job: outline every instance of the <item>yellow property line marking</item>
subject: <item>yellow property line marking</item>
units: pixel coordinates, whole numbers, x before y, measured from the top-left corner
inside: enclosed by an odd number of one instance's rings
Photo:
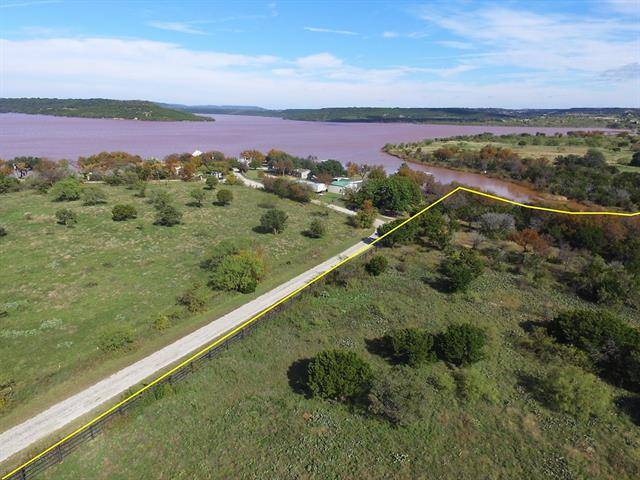
[[[572,215],[602,215],[624,217],[631,217],[640,216],[640,212],[630,213],[590,211],[586,212],[555,209],[524,204],[501,197],[459,186],[441,197],[412,216],[408,218],[381,236],[375,239],[357,251],[286,296],[261,311],[246,321],[206,346],[148,384],[144,386],[77,429],[1,478],[5,480],[15,473],[31,464],[41,457],[89,427],[124,404],[140,395],[197,358],[204,355],[215,347],[256,321],[267,313],[288,300],[324,277],[336,269],[370,249],[378,242],[411,221],[415,219],[446,199],[459,191],[463,191],[509,204],[529,209]]]

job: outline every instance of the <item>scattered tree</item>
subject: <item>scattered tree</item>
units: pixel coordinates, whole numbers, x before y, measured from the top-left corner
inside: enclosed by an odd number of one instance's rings
[[[385,340],[394,358],[398,361],[408,364],[412,366],[416,366],[422,363],[435,361],[436,357],[434,345],[434,336],[430,333],[422,329],[412,328],[406,328],[404,329],[394,330],[386,335]]]
[[[106,195],[104,191],[100,188],[96,186],[90,185],[92,186],[84,186],[82,189],[81,197],[84,205],[90,206],[95,205],[106,203]]]
[[[154,224],[162,226],[173,226],[180,223],[182,218],[182,213],[174,206],[169,204],[162,207],[157,210],[156,218]]]
[[[199,189],[195,189],[190,192],[190,196],[193,200],[193,204],[194,204],[198,207],[202,207],[204,199],[206,198],[206,194],[203,190]]]
[[[205,181],[206,187],[209,190],[214,190],[216,186],[217,186],[219,182],[217,177],[212,175],[207,177]]]
[[[322,221],[318,219],[314,219],[310,224],[309,228],[307,232],[308,236],[315,238],[320,238],[324,236],[326,232],[326,225]]]
[[[218,258],[210,276],[209,283],[210,287],[217,290],[238,291],[242,293],[252,293],[256,288],[258,283],[264,275],[264,263],[262,259],[258,254],[246,250],[233,254],[226,254]]]
[[[75,212],[69,209],[64,208],[56,211],[55,214],[57,221],[57,223],[63,225],[68,226],[72,226],[77,223],[77,216]]]
[[[117,204],[112,209],[112,217],[113,221],[125,221],[129,219],[133,219],[137,217],[137,210],[133,205],[129,204]]]
[[[378,276],[386,271],[388,267],[388,262],[387,258],[381,255],[375,255],[366,263],[365,268],[370,275],[374,276]]]
[[[233,199],[233,194],[230,190],[224,189],[222,189],[217,192],[217,199],[219,203],[220,204],[224,206],[229,205]]]
[[[357,228],[363,229],[372,227],[377,215],[377,211],[370,200],[365,200],[362,204],[361,208],[357,211],[356,215],[349,217],[350,224]]]
[[[368,393],[373,379],[373,374],[370,365],[359,357],[355,352],[342,350],[329,350],[318,353],[309,363],[307,373],[307,387],[312,395],[321,398],[341,400],[358,400]]]
[[[441,264],[440,270],[447,281],[449,286],[452,291],[466,290],[473,280],[481,275],[484,265],[477,251],[465,248],[449,252]]]
[[[261,228],[265,231],[270,232],[276,234],[283,232],[288,218],[287,214],[283,211],[278,209],[269,209],[260,219]]]
[[[55,183],[51,189],[51,193],[54,201],[70,201],[79,200],[81,193],[81,184],[75,177],[69,177]]]
[[[437,338],[437,350],[439,355],[443,360],[458,366],[466,366],[476,362],[482,359],[484,355],[483,351],[486,341],[486,335],[484,330],[470,324],[466,323],[449,326],[446,331],[440,334]]]

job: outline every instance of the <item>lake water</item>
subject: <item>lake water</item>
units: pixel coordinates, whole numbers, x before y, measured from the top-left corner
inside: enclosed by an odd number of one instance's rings
[[[384,144],[416,141],[422,139],[491,132],[497,134],[528,132],[564,133],[573,129],[522,127],[406,124],[305,122],[268,117],[213,115],[215,122],[147,122],[130,120],[73,118],[0,113],[0,158],[8,159],[21,155],[31,155],[59,159],[64,158],[72,160],[103,151],[124,151],[146,157],[162,157],[170,153],[215,150],[236,156],[244,149],[256,149],[266,152],[273,147],[301,157],[312,155],[322,159],[334,158],[341,161],[383,166],[389,171],[397,169],[401,161],[380,151]],[[526,188],[476,174],[452,171],[445,168],[412,166],[430,172],[441,183],[456,182],[521,201],[535,197],[535,193]]]

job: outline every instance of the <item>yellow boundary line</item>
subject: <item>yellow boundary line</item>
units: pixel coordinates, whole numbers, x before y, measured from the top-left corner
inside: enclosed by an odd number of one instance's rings
[[[133,393],[58,441],[1,478],[5,480],[20,470],[26,467],[68,440],[86,429],[134,398],[140,395],[194,360],[204,355],[209,351],[248,326],[275,308],[318,281],[336,269],[370,249],[378,242],[411,221],[415,219],[446,199],[459,191],[463,191],[505,203],[529,209],[571,215],[577,215],[631,217],[640,216],[640,212],[633,213],[585,211],[570,211],[529,205],[460,186],[449,192],[404,221],[392,229],[357,251],[286,296],[261,311],[224,335],[218,338],[211,343],[154,380]]]

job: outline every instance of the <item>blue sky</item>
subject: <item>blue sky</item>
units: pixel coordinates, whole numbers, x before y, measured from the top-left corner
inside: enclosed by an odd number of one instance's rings
[[[137,98],[178,103],[256,105],[274,108],[338,106],[398,106],[544,108],[587,106],[617,106],[640,107],[640,0],[435,1],[415,2],[273,2],[0,0],[0,96]]]

